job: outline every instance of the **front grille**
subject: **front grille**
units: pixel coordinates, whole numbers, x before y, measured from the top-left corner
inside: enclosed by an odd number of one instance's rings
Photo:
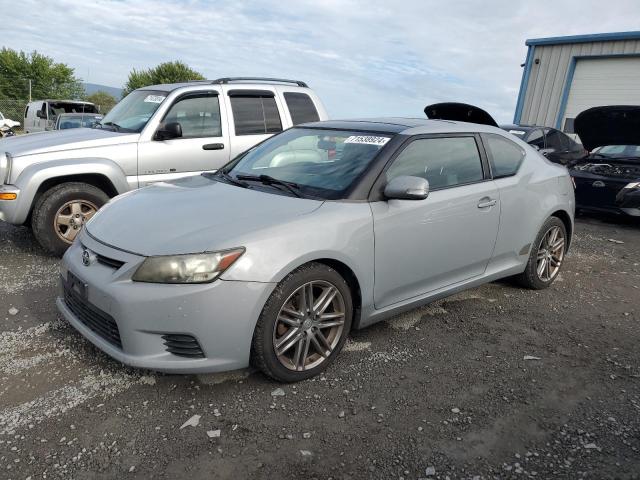
[[[114,319],[110,315],[90,304],[79,295],[75,290],[65,283],[64,288],[64,299],[67,306],[78,319],[78,320],[95,333],[99,335],[111,344],[121,349],[122,345],[118,327]]]
[[[122,267],[125,263],[125,262],[107,257],[104,256],[99,254],[96,254],[97,262],[106,266],[116,269],[116,270]]]
[[[166,334],[162,336],[167,351],[175,355],[191,358],[204,358],[204,353],[195,337],[184,334]]]

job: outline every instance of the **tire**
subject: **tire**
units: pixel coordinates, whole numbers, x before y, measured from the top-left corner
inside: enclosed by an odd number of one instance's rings
[[[264,306],[253,335],[251,354],[251,363],[268,376],[280,382],[295,382],[311,378],[327,368],[333,361],[344,345],[352,324],[353,308],[351,292],[349,286],[341,275],[329,266],[319,263],[310,263],[297,269],[280,282]],[[302,314],[306,309],[300,306],[308,303],[303,301],[302,291],[307,292],[310,287],[313,293],[314,303],[320,303],[318,310],[325,318],[318,317],[318,312],[314,315]],[[328,290],[330,302],[318,302]],[[279,342],[280,356],[276,352],[276,346]],[[302,356],[306,346],[309,355]],[[286,313],[281,310],[288,306]]]
[[[536,290],[548,288],[552,284],[559,274],[565,256],[567,244],[567,232],[564,223],[557,217],[550,217],[544,224],[538,234],[532,246],[527,264],[523,273],[514,277],[515,282],[523,287]],[[561,250],[557,249],[550,251],[546,249],[548,236],[553,231],[557,231],[562,237],[563,241]],[[550,255],[545,257],[549,266],[549,271],[543,270],[542,276],[539,272],[539,254],[542,255],[543,250]],[[558,244],[559,238],[554,243]],[[550,272],[550,276],[545,274]]]
[[[109,200],[108,195],[97,187],[88,184],[77,182],[70,182],[57,185],[46,191],[37,201],[32,213],[32,229],[35,237],[42,247],[49,252],[57,256],[62,256],[84,224],[93,214]],[[68,220],[70,224],[66,226],[58,223]]]

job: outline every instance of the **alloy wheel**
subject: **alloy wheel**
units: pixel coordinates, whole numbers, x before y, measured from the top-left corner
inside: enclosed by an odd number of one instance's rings
[[[538,278],[544,282],[549,282],[556,276],[560,269],[564,257],[565,249],[565,237],[562,229],[558,226],[553,226],[545,233],[538,248],[537,259],[537,272]]]
[[[345,321],[345,303],[342,295],[336,286],[327,281],[316,280],[306,283],[295,290],[284,303],[279,312],[273,329],[273,347],[279,362],[289,370],[304,371],[317,367],[329,357],[340,341],[343,334]]]
[[[71,244],[86,221],[88,221],[98,210],[97,206],[91,202],[84,200],[73,200],[64,204],[56,213],[54,217],[54,228],[57,235],[60,239],[67,243]]]

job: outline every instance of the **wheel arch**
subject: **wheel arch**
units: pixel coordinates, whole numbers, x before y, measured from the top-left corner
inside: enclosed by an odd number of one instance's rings
[[[563,223],[567,232],[567,251],[570,246],[572,241],[573,229],[573,223],[571,215],[567,211],[560,209],[562,210],[557,210],[550,215],[551,217],[555,217],[560,219]]]
[[[24,169],[15,183],[20,188],[24,203],[22,209],[22,223],[29,222],[35,205],[40,197],[51,188],[63,183],[74,182],[80,182],[89,184],[104,191],[110,198],[129,190],[126,176],[121,167],[111,160],[99,158],[58,160],[51,162],[34,164]]]
[[[278,282],[294,271],[306,265],[313,263],[318,263],[326,265],[335,270],[344,278],[351,292],[353,305],[353,314],[352,329],[358,329],[360,324],[363,300],[362,283],[356,272],[348,262],[343,259],[335,258],[338,256],[322,255],[317,255],[310,257],[306,257],[297,261],[283,269],[277,277]]]

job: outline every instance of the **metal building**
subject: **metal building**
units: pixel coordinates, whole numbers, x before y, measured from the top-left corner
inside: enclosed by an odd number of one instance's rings
[[[568,133],[573,133],[573,121],[578,113],[593,106],[612,105],[640,105],[640,31],[546,38],[526,40],[528,49],[513,123],[555,127]]]

